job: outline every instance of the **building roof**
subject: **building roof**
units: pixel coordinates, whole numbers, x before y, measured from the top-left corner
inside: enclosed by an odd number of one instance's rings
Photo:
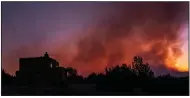
[[[54,59],[49,57],[48,53],[47,52],[43,55],[45,56],[37,57],[30,57],[24,58],[20,58],[20,60],[27,60],[38,59],[42,59],[47,58],[53,61],[54,61],[58,62]]]

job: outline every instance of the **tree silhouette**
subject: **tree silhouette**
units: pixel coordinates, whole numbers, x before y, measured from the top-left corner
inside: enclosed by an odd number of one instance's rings
[[[7,73],[6,72],[3,68],[1,71],[1,75],[2,79],[1,82],[2,80],[2,86],[5,86],[11,84],[13,81],[14,77],[10,75]]]
[[[92,73],[89,75],[88,76],[86,79],[88,83],[93,83],[97,82],[97,77],[98,77],[96,73],[92,72],[94,73]]]
[[[132,68],[135,73],[139,76],[144,77],[154,77],[154,73],[151,69],[148,63],[144,64],[142,57],[136,56],[135,55],[134,60],[132,63]]]

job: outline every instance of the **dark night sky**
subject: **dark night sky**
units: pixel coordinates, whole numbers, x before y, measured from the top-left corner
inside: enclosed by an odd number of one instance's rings
[[[62,66],[71,66],[77,69],[82,74],[87,74],[92,71],[99,72],[103,70],[107,66],[123,63],[132,63],[130,62],[134,55],[140,55],[145,56],[145,60],[156,65],[151,65],[159,74],[175,69],[175,72],[188,71],[187,56],[188,51],[187,46],[188,24],[188,3],[166,3],[168,2],[162,3],[122,3],[94,2],[11,2],[1,2],[2,11],[2,67],[6,69],[9,73],[14,74],[17,69],[18,71],[18,59],[21,57],[34,57],[43,55],[47,51],[50,56],[58,60]],[[138,53],[147,46],[152,49]],[[173,49],[173,56],[169,56],[169,48]],[[170,57],[175,57],[180,61],[171,63],[175,58]],[[175,43],[180,43],[180,45],[173,47]],[[162,52],[160,55],[154,55],[160,52]],[[169,58],[169,63],[165,60]],[[181,40],[180,36],[184,36]],[[166,47],[166,49],[162,48]]]

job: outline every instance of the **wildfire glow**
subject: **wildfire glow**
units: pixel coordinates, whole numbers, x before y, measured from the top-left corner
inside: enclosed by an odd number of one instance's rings
[[[183,54],[181,57],[175,60],[174,58],[170,58],[165,60],[167,67],[178,71],[180,72],[184,72],[188,71],[188,58],[186,54]]]
[[[186,45],[185,43],[186,47],[184,46],[182,47],[183,55],[181,57],[176,60],[176,62],[175,67],[179,70],[177,71],[185,72],[183,71],[188,71],[188,53],[187,42]]]
[[[188,63],[186,58],[184,57],[182,57],[178,59],[176,65],[175,63],[175,67],[176,67],[178,71],[183,72],[188,71]]]
[[[176,70],[181,72],[185,72],[188,71],[188,41],[186,39],[188,39],[187,35],[188,37],[188,28],[186,27],[184,27],[180,33],[182,33],[181,38],[186,40],[185,41],[184,45],[181,47],[181,49],[183,54],[179,57],[175,57],[172,53],[173,52],[169,51],[169,55],[168,59],[165,60],[166,64],[168,67]]]
[[[184,64],[184,61],[180,58],[176,60],[169,58],[165,60],[165,62],[168,68],[171,69],[176,70],[182,72],[188,71],[188,66],[185,62]]]

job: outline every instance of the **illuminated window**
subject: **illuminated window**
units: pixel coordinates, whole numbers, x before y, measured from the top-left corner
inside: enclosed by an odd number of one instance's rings
[[[50,66],[52,69],[53,66],[51,62]]]

